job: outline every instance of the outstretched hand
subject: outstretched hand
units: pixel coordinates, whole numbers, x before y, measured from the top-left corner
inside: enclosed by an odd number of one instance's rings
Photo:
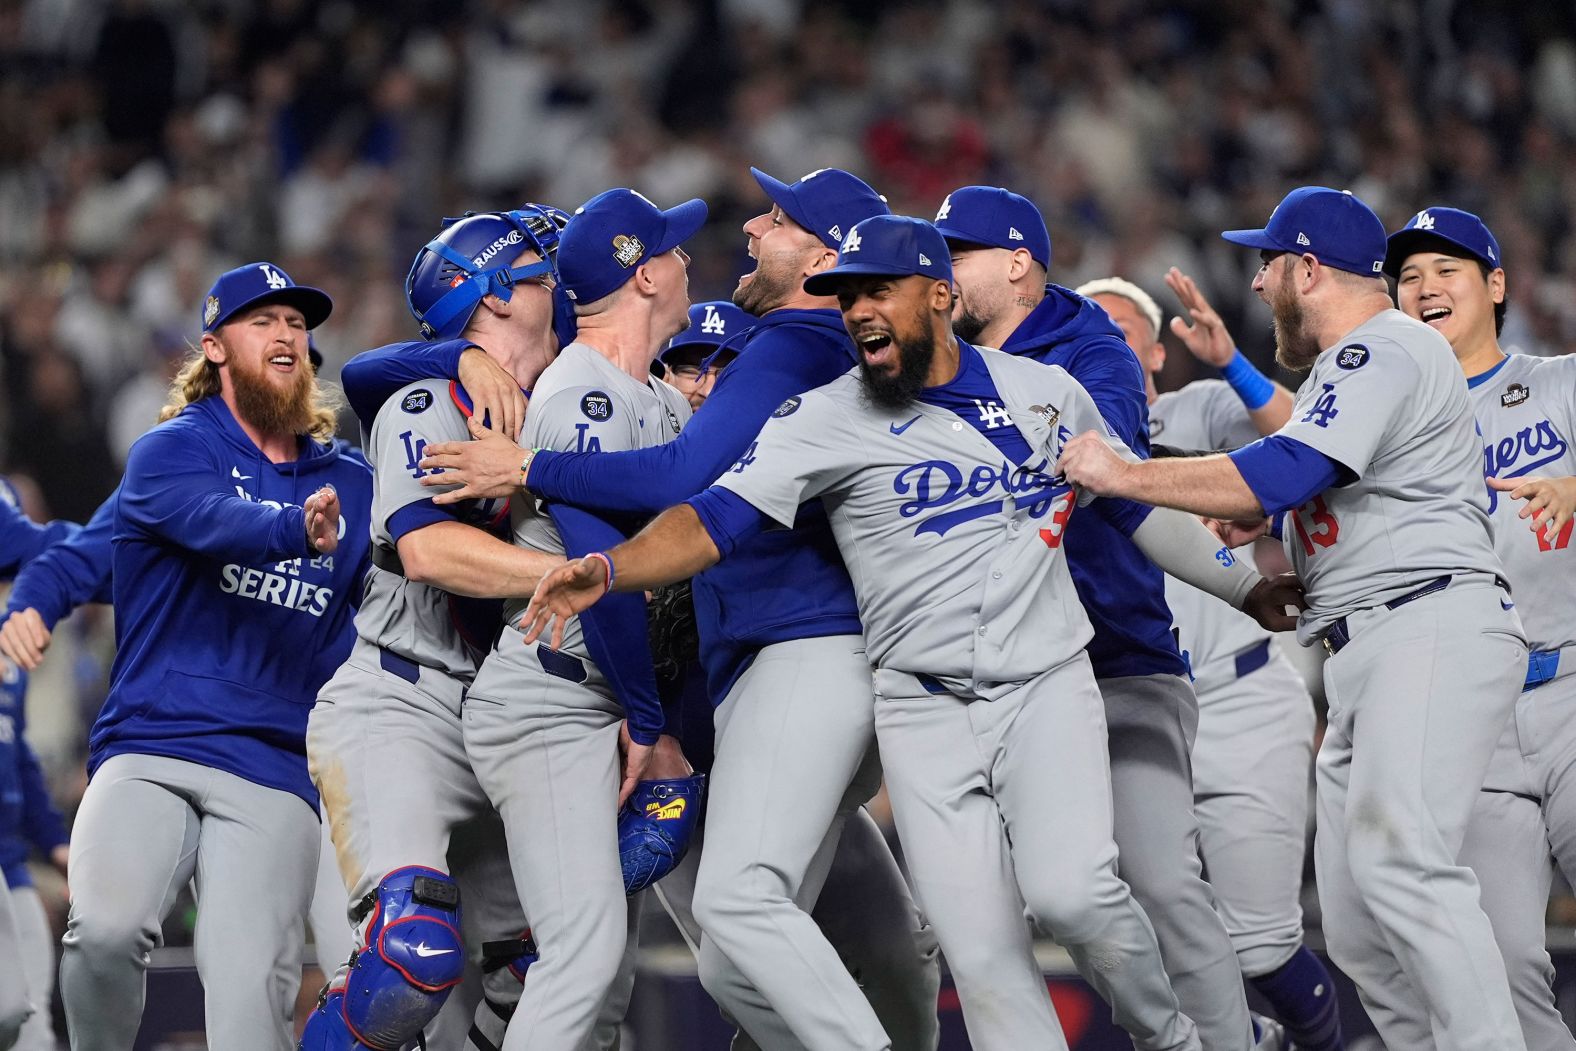
[[[330,485],[325,485],[310,496],[303,506],[306,534],[309,547],[320,554],[331,554],[337,549],[340,517],[340,505],[336,490]]]
[[[0,653],[26,671],[35,671],[51,641],[51,632],[36,609],[30,607],[11,613],[0,627]]]
[[[518,625],[527,644],[534,643],[550,628],[550,647],[555,650],[560,649],[565,626],[569,618],[591,606],[607,592],[606,568],[601,559],[586,557],[567,563],[543,577]]]
[[[1568,527],[1576,513],[1576,478],[1571,476],[1551,478],[1550,477],[1487,478],[1488,485],[1497,491],[1508,493],[1511,498],[1527,501],[1517,517],[1530,520],[1529,527],[1545,543],[1552,545],[1560,533]]]
[[[517,380],[485,351],[473,346],[461,353],[458,369],[458,378],[472,402],[475,419],[488,421],[492,429],[511,439],[519,435],[524,422],[527,402]]]
[[[478,414],[473,414],[467,422],[473,441],[444,442],[427,445],[418,466],[427,472],[419,481],[426,487],[459,487],[433,496],[434,503],[440,505],[452,504],[466,499],[507,498],[521,488],[520,468],[526,452],[507,434],[482,425]]]
[[[1218,314],[1199,289],[1195,281],[1176,267],[1171,267],[1165,277],[1166,283],[1179,300],[1187,317],[1180,316],[1172,317],[1170,329],[1195,358],[1222,369],[1231,361],[1236,351],[1235,343]]]

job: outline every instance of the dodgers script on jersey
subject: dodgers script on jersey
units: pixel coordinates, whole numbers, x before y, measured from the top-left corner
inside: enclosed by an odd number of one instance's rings
[[[1282,535],[1289,558],[1306,589],[1307,608],[1298,624],[1298,640],[1308,645],[1342,616],[1392,600],[1439,576],[1467,572],[1503,575],[1489,529],[1487,488],[1483,480],[1482,453],[1463,376],[1445,337],[1392,308],[1379,313],[1320,354],[1295,398],[1291,419],[1280,433],[1324,453],[1358,476],[1349,484],[1338,483],[1286,515]]]
[[[666,382],[655,378],[641,384],[594,349],[578,342],[565,348],[536,384],[521,441],[524,447],[580,452],[609,452],[648,448],[663,444],[676,437],[692,413],[686,398]],[[524,547],[552,554],[564,554],[564,546],[555,523],[532,504],[522,504],[512,510],[515,542]],[[578,617],[566,626],[562,652],[589,660]],[[505,614],[506,632],[515,630],[530,596],[510,601]]]
[[[1232,657],[1270,635],[1250,617],[1193,586],[1166,575],[1166,601],[1173,615],[1179,643],[1199,689],[1237,677]],[[1178,390],[1160,395],[1150,407],[1150,435],[1168,446],[1189,451],[1228,451],[1251,443],[1261,438],[1241,400],[1223,380],[1198,380]],[[1237,549],[1237,557],[1251,558],[1251,545]]]
[[[1485,476],[1498,478],[1576,475],[1576,356],[1543,358],[1513,353],[1494,369],[1469,381],[1472,404],[1482,437]],[[1576,545],[1572,545],[1574,523],[1570,522],[1550,541],[1532,532],[1518,515],[1524,504],[1492,489],[1488,496],[1496,549],[1505,569],[1532,650],[1558,649],[1576,644],[1576,593],[1570,585],[1576,578]]]
[[[451,509],[439,508],[431,502],[436,491],[422,486],[421,479],[431,473],[418,466],[428,443],[470,440],[465,413],[455,398],[449,380],[432,379],[407,385],[387,400],[377,414],[365,447],[374,469],[374,497],[371,524],[374,563],[369,569],[364,597],[355,621],[358,635],[374,645],[467,682],[473,679],[481,656],[461,632],[451,611],[451,596],[440,589],[408,580],[398,568],[397,540],[402,535],[422,526],[456,520],[481,528],[501,529],[506,500],[467,501]]]
[[[929,674],[976,686],[1030,679],[1078,653],[1093,634],[1059,549],[1076,497],[1053,468],[1065,440],[1086,430],[1109,433],[1092,399],[1064,370],[979,347],[1013,418],[1034,452],[1028,464],[1009,464],[991,441],[947,410],[915,401],[900,409],[875,408],[864,396],[857,371],[782,405],[747,455],[717,482],[787,528],[803,501],[821,496],[857,594],[871,662],[878,668]],[[1107,440],[1125,456],[1133,455],[1115,437]]]

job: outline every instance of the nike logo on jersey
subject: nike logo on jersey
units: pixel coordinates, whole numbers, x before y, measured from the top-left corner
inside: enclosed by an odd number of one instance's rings
[[[418,944],[414,950],[417,956],[423,958],[429,958],[454,953],[456,950],[452,948],[446,949],[429,949],[424,942]]]
[[[237,480],[249,480],[253,478],[253,476],[240,474],[238,467],[232,467],[232,477]]]
[[[921,418],[922,413],[901,425],[895,424],[889,424],[889,430],[894,435],[901,435],[910,427]]]

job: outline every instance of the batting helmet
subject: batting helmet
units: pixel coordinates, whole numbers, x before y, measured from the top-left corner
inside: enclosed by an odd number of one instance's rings
[[[444,219],[443,230],[417,253],[406,280],[407,303],[426,340],[453,338],[461,333],[483,297],[491,293],[508,302],[517,282],[549,274],[557,276],[553,255],[565,215],[559,210],[540,205],[528,205],[511,211],[470,213],[456,219]],[[511,264],[527,248],[536,250],[543,258],[520,268]]]

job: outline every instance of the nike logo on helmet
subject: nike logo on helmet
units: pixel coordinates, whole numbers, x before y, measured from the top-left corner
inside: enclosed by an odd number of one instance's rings
[[[452,953],[456,951],[454,948],[444,949],[429,949],[424,942],[417,944],[414,950],[417,956],[423,958],[428,958]]]

